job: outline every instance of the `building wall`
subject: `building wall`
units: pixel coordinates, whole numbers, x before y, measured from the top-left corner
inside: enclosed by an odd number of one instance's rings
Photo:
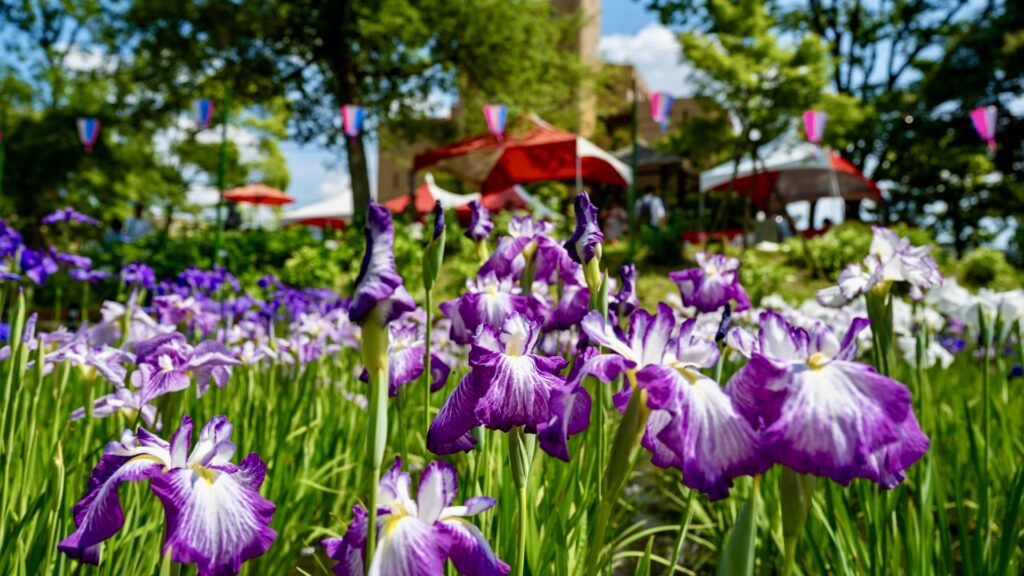
[[[595,86],[595,78],[601,66],[598,50],[601,28],[601,0],[552,0],[552,5],[556,14],[563,15],[577,14],[580,19],[580,24],[570,49],[578,55],[583,66],[590,70],[584,72],[577,99],[579,111],[577,132],[586,137],[590,137],[594,132],[597,125],[597,102]]]
[[[437,147],[436,143],[423,139],[412,142],[396,142],[396,138],[388,134],[386,127],[381,127],[381,133],[377,177],[377,201],[382,202],[410,193],[410,179],[413,175],[412,164],[415,154]],[[414,189],[422,183],[425,175],[423,172],[415,175]]]

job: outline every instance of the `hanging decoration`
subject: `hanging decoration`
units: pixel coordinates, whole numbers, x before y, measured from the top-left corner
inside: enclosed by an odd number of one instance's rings
[[[192,108],[198,130],[206,129],[212,122],[214,111],[214,103],[211,99],[202,98],[193,100]]]
[[[651,95],[651,113],[653,121],[658,124],[662,133],[666,132],[669,123],[671,110],[673,102],[673,96],[669,94],[661,92],[656,92]]]
[[[974,108],[970,113],[971,120],[980,138],[985,141],[991,151],[995,153],[996,147],[995,136],[996,132],[997,110],[996,106]]]
[[[808,110],[803,113],[803,118],[806,136],[808,141],[819,146],[824,134],[828,116],[826,112],[818,110]]]
[[[76,122],[78,134],[85,151],[87,154],[91,153],[94,145],[97,142],[100,130],[100,120],[96,118],[78,118]]]
[[[364,123],[365,111],[363,107],[356,105],[345,105],[341,107],[342,124],[344,133],[350,138],[355,138],[361,131]]]
[[[500,104],[489,104],[483,106],[483,113],[488,127],[488,131],[498,139],[502,140],[507,120],[507,106]]]

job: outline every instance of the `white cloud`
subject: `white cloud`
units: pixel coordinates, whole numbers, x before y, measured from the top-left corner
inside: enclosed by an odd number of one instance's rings
[[[676,34],[665,26],[652,22],[633,35],[615,34],[604,36],[600,39],[598,50],[604,60],[615,63],[632,63],[637,67],[650,89],[654,91],[665,91],[677,96],[689,96],[693,94],[693,88],[688,79],[693,69],[681,59],[681,47]]]

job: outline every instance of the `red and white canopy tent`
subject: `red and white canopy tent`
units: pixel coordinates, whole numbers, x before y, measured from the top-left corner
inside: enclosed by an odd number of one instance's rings
[[[484,197],[491,193],[506,190],[514,186],[543,181],[571,181],[626,186],[632,181],[629,167],[582,136],[553,127],[537,118],[533,118],[534,126],[524,134],[506,134],[501,140],[490,133],[418,154],[414,160],[414,171],[429,168],[446,171],[468,183],[478,185]]]
[[[231,189],[225,192],[223,197],[225,201],[229,201],[259,205],[281,206],[282,205],[293,203],[294,199],[282,191],[271,187],[261,183],[257,183]]]
[[[436,202],[440,202],[443,209],[460,208],[481,197],[480,193],[458,194],[444,189],[437,185],[432,174],[427,173],[423,184],[414,191],[414,207],[417,213],[426,214],[432,211]],[[394,213],[401,213],[408,209],[410,199],[410,195],[403,195],[384,202],[384,206]]]
[[[883,202],[880,190],[876,184],[835,151],[819,149],[814,144],[803,143],[790,147],[781,147],[759,160],[755,172],[753,162],[748,158],[739,163],[738,170],[735,162],[729,161],[700,174],[700,189],[702,193],[733,190],[743,197],[750,196],[752,204],[762,210],[775,211],[792,202],[809,201],[830,197],[851,200],[869,199],[876,202]]]

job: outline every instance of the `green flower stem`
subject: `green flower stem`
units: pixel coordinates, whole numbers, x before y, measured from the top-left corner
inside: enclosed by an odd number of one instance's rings
[[[372,562],[376,543],[377,495],[377,487],[387,439],[388,423],[387,407],[388,389],[387,356],[389,336],[386,324],[383,323],[378,310],[373,310],[363,326],[363,355],[369,378],[368,426],[367,431],[366,460],[367,474],[366,479],[368,523],[366,546],[366,564],[367,570]]]
[[[432,377],[432,360],[431,356],[432,338],[432,310],[431,306],[432,300],[432,290],[428,288],[425,292],[425,306],[426,316],[424,370],[424,406],[423,410],[424,416],[424,453],[427,453],[426,440],[430,425],[430,415],[431,401],[430,401]]]
[[[529,532],[528,499],[528,493],[529,475],[535,447],[536,437],[525,433],[521,427],[516,427],[508,432],[509,452],[509,457],[513,480],[517,490],[519,513],[518,519],[519,523],[515,568],[515,576],[523,576],[525,570],[526,556],[526,543]]]
[[[628,371],[627,376],[633,392],[612,442],[612,446],[603,477],[603,484],[593,536],[590,541],[587,559],[587,574],[595,576],[598,572],[608,524],[615,503],[631,472],[633,460],[632,455],[641,439],[649,413],[647,406],[647,392],[637,388],[635,371]]]
[[[991,535],[989,510],[990,490],[990,408],[991,404],[990,389],[990,374],[991,364],[990,353],[993,343],[993,330],[986,320],[982,306],[978,306],[979,327],[983,356],[982,379],[982,410],[983,448],[981,479],[981,495],[979,513],[981,521],[981,529],[984,536],[984,550],[988,550]]]
[[[791,575],[795,564],[795,557],[797,543],[802,532],[812,503],[816,484],[816,477],[812,475],[803,475],[783,466],[779,481],[785,548],[784,564],[782,574],[786,576]]]

